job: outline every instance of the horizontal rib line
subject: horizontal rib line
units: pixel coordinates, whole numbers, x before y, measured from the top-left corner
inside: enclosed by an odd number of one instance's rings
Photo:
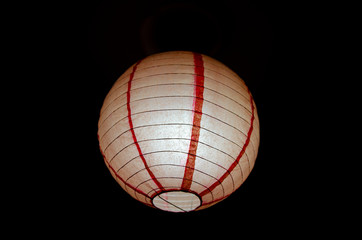
[[[192,139],[184,138],[161,138],[157,139],[150,139],[138,141],[138,143],[151,141],[164,140],[180,140],[193,141]],[[216,150],[228,156],[232,159],[233,159],[233,163],[236,159],[234,157],[227,153],[217,148],[205,143],[204,143],[200,141],[197,143],[200,143],[206,146]],[[224,170],[228,171],[229,170],[220,165],[196,154],[193,155],[195,156],[219,167],[224,169]],[[133,143],[131,143],[120,150],[111,158],[110,162],[119,154],[125,149],[135,144]],[[137,158],[139,156],[136,156],[127,162],[117,170],[117,172],[127,165],[129,163]],[[242,179],[244,179],[243,172],[241,167],[239,163],[238,165],[242,176]],[[188,152],[176,151],[174,152],[176,152],[188,154]],[[169,152],[173,152],[171,151],[166,151]],[[248,160],[249,162],[249,159],[247,155]],[[249,168],[250,170],[250,166],[249,164]]]
[[[196,66],[194,64],[188,65],[190,64],[172,64],[156,65],[142,68],[142,63],[140,66],[141,68],[136,69],[138,70],[137,73],[138,73],[142,70],[147,70],[149,69],[162,67],[167,66],[189,66],[193,68]],[[237,84],[240,82],[238,81],[236,81],[228,76],[225,75],[215,70],[210,69],[208,68],[204,68],[204,70],[208,70],[209,71],[214,72],[228,79]],[[123,78],[118,79],[117,82],[119,81],[120,82],[127,78],[128,78],[131,73],[129,73],[121,77]],[[172,74],[185,74],[196,75],[193,73],[180,73],[174,72],[176,73],[169,73]],[[234,76],[238,78],[238,80],[242,80],[237,74],[233,74]],[[159,75],[164,75],[168,73],[163,73],[161,74],[156,74]]]
[[[192,124],[182,123],[168,123],[166,124],[157,124],[145,125],[134,127],[134,129],[146,127],[156,126],[173,125],[177,125],[175,126],[182,125],[189,126],[193,126]],[[227,138],[217,133],[205,128],[201,127],[200,128],[202,129],[220,137],[223,138],[228,141],[232,143],[241,148],[242,148],[242,146]],[[110,142],[109,145],[105,148],[104,152],[106,151],[109,146],[110,145],[117,139],[127,132],[131,130],[129,129],[127,129],[127,130],[123,132]]]
[[[190,109],[152,109],[154,110],[149,110],[140,112],[132,113],[131,116],[147,113],[155,112],[159,112],[176,111],[183,111],[194,112],[194,110]],[[233,128],[241,133],[246,136],[246,134],[241,131],[241,130],[234,126],[220,119],[209,114],[203,112],[203,115],[207,116],[215,120],[225,124],[226,125]],[[110,128],[111,128],[117,124],[119,122],[120,122],[128,117],[129,116],[127,116],[123,118],[114,123]],[[101,138],[102,139],[104,134],[103,134]],[[106,132],[107,132],[110,130],[108,129]]]
[[[154,139],[149,139],[138,141],[138,143],[154,141],[160,141],[177,140],[194,141],[194,140],[187,138],[158,138]],[[226,155],[235,161],[236,159],[228,153],[225,152],[220,149],[217,148],[206,143],[199,141],[197,142],[201,144],[218,151]],[[135,144],[133,142],[131,143],[120,150],[117,154],[120,153],[127,148]],[[199,157],[197,154],[196,157]],[[220,167],[222,167],[221,165]]]
[[[153,165],[148,167],[150,168],[162,166],[175,166],[184,168],[188,168],[187,166],[174,164],[156,164],[158,165]],[[216,180],[216,181],[220,181],[217,178],[209,174],[199,170],[195,168],[193,168],[195,172],[196,171],[199,172],[208,176]],[[142,169],[136,172],[129,177],[128,177],[126,181],[127,183],[129,179],[136,175],[140,172],[144,170],[148,170],[145,168],[143,169]],[[223,192],[223,195],[225,195],[224,186],[223,188],[222,182],[219,182],[219,184],[222,188]]]
[[[215,66],[216,67],[224,68],[228,72],[233,75],[237,77],[239,77],[235,72],[224,64],[220,62],[215,59],[214,60],[219,64],[215,64],[212,62],[208,61],[204,61],[204,64],[211,65]],[[169,59],[176,59],[174,58],[169,57],[167,58],[153,59],[149,59],[152,60],[153,62],[160,61],[161,61]],[[191,57],[193,56],[191,55],[187,55]],[[190,59],[190,62],[192,62],[192,59]],[[184,58],[182,59],[186,59],[188,58]],[[188,54],[183,54],[186,55]],[[206,57],[208,57],[207,55]]]
[[[166,74],[155,74],[146,76],[139,78],[134,78],[133,81],[135,81],[143,79],[149,77],[167,75],[179,75],[179,74],[196,76],[196,74],[186,73],[168,73]],[[216,82],[223,85],[228,88],[245,98],[248,99],[246,95],[245,97],[240,91],[239,93],[236,89],[229,86],[221,82],[216,80],[209,77],[204,76],[205,78]],[[111,92],[106,96],[106,100],[108,98],[115,93],[116,93],[116,90],[128,84],[127,83],[127,82],[123,84],[112,90],[111,88]],[[105,111],[108,106],[101,110],[101,114]],[[245,91],[246,89],[244,88],[244,84],[240,85]],[[114,101],[113,99],[111,103]],[[117,83],[116,81],[115,85]],[[116,100],[118,98],[117,96]]]
[[[144,86],[132,89],[131,88],[131,92],[137,90],[144,88],[154,87],[172,85],[176,86],[178,85],[193,86],[193,87],[198,86],[192,83],[165,83],[161,84],[157,84]],[[210,91],[218,94],[227,98],[241,106],[247,109],[247,108],[234,99],[226,95],[215,90],[210,88],[204,87],[204,89],[206,89]],[[102,110],[100,114],[101,114],[115,101],[127,93],[127,91],[125,91],[114,99],[103,109]],[[247,97],[236,91],[237,93],[248,101]]]
[[[194,96],[180,95],[176,95],[174,96],[158,96],[143,98],[131,101],[130,103],[136,102],[153,99],[161,98],[199,98]],[[203,99],[204,101],[221,108],[230,113],[236,116],[246,122],[250,124],[246,119],[232,111],[220,105],[208,100],[204,99]],[[99,128],[101,128],[106,120],[114,113],[118,110],[127,105],[127,103],[124,104],[119,106],[115,109],[100,123]],[[244,109],[248,110],[245,106]]]
[[[164,109],[160,110],[152,110],[135,113],[131,113],[133,114],[130,116],[141,114],[150,112],[169,111],[192,111],[194,110],[184,109]],[[240,130],[233,126],[217,118],[205,113],[203,113],[203,116],[207,116],[227,125],[233,128],[239,132],[243,135],[246,136],[246,134]],[[127,119],[128,116],[125,117],[117,121],[111,128],[113,128],[117,123],[123,121],[121,120]],[[105,153],[109,145],[113,143],[120,135],[118,137],[113,140],[112,141],[104,150]],[[192,124],[176,124],[179,125],[188,125],[193,126]],[[160,125],[176,125],[174,124],[157,124]],[[206,128],[200,127],[202,129],[206,130]],[[137,127],[132,128],[135,129],[139,127]],[[153,125],[146,125],[149,126],[153,126]],[[105,134],[101,136],[103,137]],[[109,130],[108,128],[107,133]],[[239,146],[241,145],[236,144]],[[122,132],[121,136],[123,134]],[[128,131],[131,129],[127,130]],[[254,145],[253,146],[254,148]]]
[[[167,66],[184,66],[195,67],[195,65],[193,64],[189,64],[179,63],[181,64],[173,63],[175,64],[171,64],[155,65],[151,66],[142,68],[142,67],[142,65],[140,66],[141,68],[137,69],[140,71],[143,70],[147,70],[149,69],[162,67]],[[211,72],[215,72],[215,73],[219,74],[235,83],[237,83],[238,82],[228,76],[213,69],[207,68],[206,69],[204,65],[204,70],[207,70]],[[233,75],[235,76],[233,77],[241,78],[235,73],[230,72],[232,76]],[[211,65],[213,65],[212,63]],[[229,72],[228,70],[227,72]]]
[[[174,152],[179,153],[188,154],[188,152],[179,151],[171,150],[165,150],[161,151],[158,151],[146,153],[143,153],[143,155],[146,155],[154,153],[165,152]],[[208,159],[195,154],[195,156],[210,163],[222,168],[228,172],[228,170],[222,166]],[[216,150],[221,152],[230,157],[233,159],[236,159],[227,153],[221,150],[205,143],[201,142],[198,142],[200,143]],[[135,143],[131,144],[130,144],[118,151],[109,161],[110,164],[116,157],[122,151],[126,148],[133,145]],[[119,171],[128,164],[132,161],[138,158],[139,157],[138,155],[129,160],[117,170],[117,172]],[[245,152],[245,156],[246,156],[249,167],[249,171],[251,167],[249,157],[247,152]],[[242,162],[240,161],[239,160],[238,164],[242,177],[243,180],[244,178],[243,171],[239,162]],[[138,142],[152,141],[151,140],[151,139],[149,140],[142,140]],[[242,147],[230,140],[229,141],[235,144],[240,147]],[[191,140],[189,139],[184,139],[187,140]],[[164,139],[168,139],[170,138],[166,138]],[[209,132],[213,133],[212,131]],[[229,139],[224,138],[227,140]],[[231,173],[228,174],[231,175]]]
[[[179,190],[183,190],[179,187],[181,186],[169,186],[165,187],[166,191],[168,191],[170,189],[172,189],[176,191]],[[150,198],[152,198],[152,195],[149,194],[152,192],[154,192],[154,194],[157,194],[160,189],[159,188],[155,188],[153,189],[152,189],[147,193]],[[193,181],[195,183],[200,185],[201,186],[206,188],[206,190],[210,190],[207,187],[202,184],[199,183],[195,181]],[[210,191],[209,193],[211,194],[212,198],[213,201],[214,199],[214,194]],[[172,177],[162,177],[165,178],[174,178]],[[153,179],[148,179],[150,180],[144,181],[147,182]],[[189,180],[191,181],[193,180]],[[144,184],[143,182],[142,184]],[[145,199],[147,199],[146,197]]]
[[[158,150],[160,151],[155,151],[151,152],[143,153],[143,156],[145,156],[157,153],[178,153],[187,155],[189,154],[188,152],[173,150]],[[191,154],[193,155],[200,159],[201,159],[217,166],[223,169],[228,172],[228,169],[225,167],[224,167],[217,163],[213,162],[210,160],[204,157],[199,156],[196,154]],[[127,165],[131,162],[141,156],[138,155],[129,160],[125,163],[116,171],[117,173]],[[109,163],[111,163],[112,160],[111,159]]]
[[[149,110],[140,112],[132,113],[131,116],[147,113],[158,112],[177,111],[181,111],[194,112],[194,110],[190,109],[159,109],[155,110]],[[203,113],[203,115],[207,116],[228,126],[233,128],[244,135],[245,137],[246,135],[246,134],[232,125],[223,121],[209,114]],[[117,121],[104,133],[100,139],[102,139],[105,134],[110,131],[110,129],[114,127],[115,125],[124,120],[127,119],[128,116],[126,116]],[[158,125],[166,125],[169,123],[162,123]],[[180,125],[184,125],[187,123],[180,123]],[[200,126],[201,129],[206,129],[204,128]],[[186,124],[192,126],[194,126],[191,124]],[[136,128],[135,126],[134,128]]]
[[[234,144],[240,148],[242,148],[242,146],[227,138],[219,134],[207,129],[201,127],[201,129],[202,129],[209,132],[226,140]],[[174,125],[179,125],[192,126],[192,124],[175,124],[171,123],[169,124],[160,124],[146,125],[142,126],[134,127],[134,129],[139,128],[154,126]],[[131,130],[129,129],[122,133],[113,140],[112,141],[112,142],[105,148],[104,153],[110,145],[118,138],[122,135]],[[115,156],[109,161],[111,162]],[[249,159],[248,157],[248,161],[250,165]],[[247,153],[245,153],[246,155],[247,157]]]
[[[200,185],[201,186],[208,190],[209,190],[213,200],[214,198],[213,193],[208,188],[208,187],[192,179],[188,179],[188,180]],[[163,188],[167,189],[165,190],[170,189],[177,189],[182,190],[180,186],[167,186]],[[158,177],[158,179],[168,179],[166,178],[175,179],[181,179],[181,182],[183,178],[177,177]],[[156,192],[160,189],[158,188],[154,188],[156,189],[152,189],[148,192],[146,194],[151,197],[152,195],[149,194],[152,192]],[[137,186],[138,187],[143,184],[153,179],[149,179],[144,181]]]
[[[181,186],[167,186],[166,189],[167,187],[166,191],[170,191],[168,190],[171,189],[175,191],[179,190],[182,191],[184,190],[179,187]],[[154,196],[152,195],[157,195],[157,194],[160,189],[161,188],[153,188],[155,189],[151,189],[147,194],[151,194],[149,193],[154,192],[154,194],[148,196],[151,198]],[[212,199],[214,199],[213,194],[211,191],[207,194],[211,193]],[[202,186],[205,186],[197,182],[193,181],[193,182],[198,184]],[[204,190],[209,190],[208,188]],[[148,179],[146,182],[149,181]],[[166,178],[165,176],[164,178]],[[171,178],[170,176],[169,178]],[[146,197],[145,199],[147,199]]]

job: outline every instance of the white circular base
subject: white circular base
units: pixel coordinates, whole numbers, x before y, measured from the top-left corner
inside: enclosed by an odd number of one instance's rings
[[[155,196],[152,201],[153,205],[158,208],[165,211],[176,212],[187,212],[192,211],[199,207],[201,205],[201,201],[199,197],[195,194],[190,192],[178,191],[168,191]]]

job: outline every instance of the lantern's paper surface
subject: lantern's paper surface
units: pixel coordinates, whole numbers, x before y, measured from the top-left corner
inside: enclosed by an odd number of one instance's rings
[[[185,212],[207,208],[229,196],[244,182],[253,168],[257,155],[259,144],[259,121],[255,104],[251,94],[243,80],[222,63],[207,56],[190,52],[167,52],[153,55],[139,61],[129,68],[115,83],[105,99],[100,115],[98,126],[98,137],[104,160],[111,173],[120,186],[133,197],[147,205],[171,212]]]

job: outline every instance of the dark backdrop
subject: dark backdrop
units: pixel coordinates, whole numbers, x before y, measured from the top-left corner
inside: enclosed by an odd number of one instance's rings
[[[71,3],[53,8],[57,12],[54,38],[56,42],[49,51],[57,61],[52,64],[57,76],[56,87],[65,90],[57,101],[62,111],[54,117],[61,119],[60,133],[66,138],[60,142],[59,160],[56,165],[61,170],[53,189],[57,189],[55,195],[49,198],[60,217],[65,215],[64,222],[92,233],[101,225],[107,227],[108,231],[123,234],[129,231],[134,235],[142,233],[142,227],[146,228],[146,236],[173,229],[181,234],[191,229],[206,233],[221,232],[227,233],[244,230],[259,233],[258,226],[269,227],[268,231],[283,231],[284,226],[296,227],[307,209],[310,199],[304,193],[311,169],[308,164],[308,134],[305,130],[306,115],[303,109],[311,102],[300,99],[301,89],[307,89],[308,79],[303,70],[307,66],[304,52],[308,50],[307,37],[303,32],[302,6],[296,3],[292,5],[281,1],[150,1],[135,0],[131,1],[90,1]],[[254,96],[260,119],[261,142],[255,167],[248,178],[238,190],[225,200],[205,210],[183,214],[168,213],[148,207],[136,201],[120,188],[106,167],[99,150],[97,138],[97,123],[103,100],[117,78],[133,63],[151,54],[169,50],[188,50],[203,53],[223,62],[243,78]]]

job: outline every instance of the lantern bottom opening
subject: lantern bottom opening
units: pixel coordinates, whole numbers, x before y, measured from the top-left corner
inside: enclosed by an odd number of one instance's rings
[[[157,208],[165,211],[174,212],[187,212],[192,211],[199,207],[202,203],[201,199],[197,194],[180,190],[176,190],[178,191],[170,191],[162,192],[155,196],[152,200],[153,205]]]

